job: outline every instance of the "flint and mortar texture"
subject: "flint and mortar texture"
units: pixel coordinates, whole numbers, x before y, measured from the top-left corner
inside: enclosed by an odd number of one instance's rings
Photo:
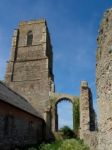
[[[26,99],[19,95],[15,92],[6,86],[4,83],[0,82],[0,149],[3,150],[16,149],[14,148],[18,146],[20,147],[27,146],[25,145],[37,144],[43,141],[45,136],[45,123],[44,121],[37,111],[28,103]]]
[[[106,11],[106,12],[100,26],[99,35],[97,39],[98,45],[96,63],[96,77],[97,93],[97,97],[99,113],[99,120],[98,127],[99,131],[98,140],[98,150],[112,150],[112,110],[112,9],[110,9]]]

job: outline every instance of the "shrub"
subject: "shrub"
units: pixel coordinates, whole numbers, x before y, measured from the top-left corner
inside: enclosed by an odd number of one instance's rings
[[[60,129],[60,130],[62,133],[63,138],[66,139],[72,138],[76,136],[75,135],[72,129],[71,129],[67,126],[65,126]]]
[[[78,140],[74,139],[64,139],[66,140],[59,141],[53,142],[55,143],[42,145],[41,146],[39,150],[89,150],[89,148],[85,145],[84,144],[79,142]]]

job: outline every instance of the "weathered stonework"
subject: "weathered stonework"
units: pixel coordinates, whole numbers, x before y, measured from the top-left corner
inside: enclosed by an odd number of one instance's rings
[[[19,27],[19,28],[15,30],[13,35],[12,42],[12,48],[11,57],[8,63],[7,70],[5,78],[5,83],[10,87],[21,95],[25,97],[34,108],[40,111],[43,116],[44,110],[45,109],[46,109],[49,104],[49,93],[50,91],[54,91],[53,83],[52,62],[52,47],[50,41],[49,33],[47,27],[46,22],[43,18],[43,20],[35,21],[24,22],[20,22]],[[29,46],[28,42],[27,44],[28,32],[32,32],[32,36],[33,36],[32,42]]]
[[[39,143],[43,141],[45,137],[45,123],[41,116],[39,114],[27,101],[27,100],[22,97],[13,91],[4,84],[1,81],[0,83],[0,149],[3,150],[16,149],[14,148],[18,146],[21,147],[28,145],[35,144]]]
[[[19,105],[22,111],[24,111],[24,108],[28,108],[24,104],[24,99],[28,100],[27,101],[27,105],[31,107],[35,113],[35,110],[41,118],[45,120],[46,125],[46,129],[44,135],[46,139],[52,138],[54,133],[58,131],[58,123],[57,104],[61,101],[65,99],[70,101],[73,103],[79,99],[80,107],[80,134],[77,132],[79,134],[80,138],[84,139],[84,142],[91,146],[95,150],[96,137],[94,132],[95,128],[95,114],[93,109],[92,100],[92,96],[91,91],[86,81],[81,82],[81,91],[80,96],[73,96],[65,94],[59,94],[55,93],[54,78],[52,70],[53,60],[53,56],[51,43],[46,21],[43,18],[42,20],[25,22],[20,22],[19,27],[14,32],[12,40],[12,45],[11,56],[8,62],[5,78],[5,84],[13,90],[17,92],[19,96],[23,98],[23,102],[20,103],[18,98],[13,96],[10,98],[8,93],[7,101],[15,107],[15,103]],[[36,139],[32,140],[32,142],[37,139],[36,135],[32,133]],[[24,123],[23,126],[27,126]],[[39,123],[39,127],[40,125],[42,123]],[[40,130],[41,132],[41,127]]]
[[[91,131],[94,131],[95,129],[95,121],[94,123],[95,117],[95,113],[93,109],[92,102],[92,98],[90,88],[88,87],[88,83],[86,81],[82,81],[81,84],[80,100],[80,136],[83,140],[85,135],[85,134]]]
[[[98,137],[99,141],[98,146],[98,150],[112,150],[112,110],[112,9],[110,9],[106,11],[106,12],[100,26],[99,35],[97,40],[98,42],[97,56],[96,71],[96,75],[97,93],[97,97],[99,109],[99,125],[98,123],[99,133]]]
[[[91,91],[88,85],[87,81],[82,81],[81,84],[80,99],[80,138],[83,139],[85,144],[89,145],[91,150],[97,150],[97,134],[95,126],[96,126],[95,123],[95,113],[93,107],[92,100],[92,96]]]
[[[69,101],[73,104],[75,101],[79,100],[79,97],[66,94],[52,93],[50,95],[50,102],[51,108],[52,122],[52,131],[54,132],[58,132],[58,119],[57,108],[57,104],[62,101],[65,100]]]
[[[8,109],[10,115],[10,112],[15,113],[15,122],[17,129],[13,128],[13,135],[11,131],[10,138],[16,142],[20,139],[27,136],[27,127],[29,120],[33,119],[34,123],[39,125],[30,134],[30,139],[26,138],[26,143],[35,143],[38,138],[35,132],[38,127],[41,132],[42,130],[42,123],[45,119],[46,125],[46,134],[48,138],[51,138],[51,134],[57,132],[58,128],[58,117],[56,104],[65,99],[70,100],[73,104],[79,97],[80,105],[80,138],[84,140],[84,142],[90,146],[92,150],[112,150],[112,99],[112,35],[112,9],[108,9],[105,14],[100,27],[99,34],[98,39],[97,37],[98,46],[96,58],[96,74],[97,96],[98,103],[99,109],[98,113],[99,117],[98,127],[98,131],[96,131],[95,124],[95,113],[93,108],[92,99],[92,94],[87,82],[82,80],[81,87],[80,96],[78,97],[65,94],[59,94],[55,93],[54,78],[53,74],[52,69],[53,56],[51,43],[49,34],[46,22],[44,19],[36,21],[20,22],[19,27],[14,32],[12,40],[12,48],[10,60],[9,59],[6,73],[5,80],[6,85],[13,89],[12,94],[10,90],[6,89],[8,87],[1,87],[4,85],[0,82],[0,106],[2,106],[0,109],[0,146],[6,144],[10,146],[11,140],[7,144],[5,139],[3,142],[3,131],[4,123],[3,119],[6,114],[4,107]],[[16,131],[23,133],[22,137],[18,134],[18,139],[13,139]],[[24,131],[18,127],[22,124],[24,127]],[[44,136],[42,132],[38,135],[42,138]],[[27,103],[23,100],[27,99]],[[7,105],[8,102],[11,106]],[[15,108],[19,106],[19,109]],[[27,122],[25,119],[27,116]],[[41,119],[37,118],[41,116]],[[39,116],[34,117],[38,114]],[[18,117],[20,117],[19,122]],[[13,92],[16,91],[17,93]],[[5,99],[2,98],[5,97]]]

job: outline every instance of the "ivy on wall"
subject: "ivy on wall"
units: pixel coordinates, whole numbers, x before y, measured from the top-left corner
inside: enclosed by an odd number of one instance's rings
[[[76,135],[80,134],[79,133],[80,121],[80,106],[79,99],[75,100],[77,99],[74,99],[73,106],[73,129]],[[50,102],[51,102],[51,106],[54,107],[52,106],[56,107],[56,98],[52,98]]]
[[[80,103],[79,105],[79,99],[78,99],[74,101],[73,106],[73,127],[76,134],[78,134],[79,130],[80,122],[80,111],[79,107]]]

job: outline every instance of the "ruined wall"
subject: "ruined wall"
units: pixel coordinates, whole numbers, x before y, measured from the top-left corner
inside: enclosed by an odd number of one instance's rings
[[[8,62],[7,69],[5,77],[5,83],[12,89],[18,93],[22,96],[27,99],[28,102],[31,106],[33,108],[43,115],[44,118],[46,122],[46,135],[49,136],[50,134],[50,129],[54,132],[56,131],[57,127],[57,121],[56,117],[59,117],[56,113],[56,107],[55,105],[51,105],[50,93],[53,93],[56,97],[56,93],[54,93],[55,89],[54,88],[54,82],[52,70],[52,47],[50,42],[50,38],[47,26],[45,20],[37,20],[39,21],[20,22],[19,27],[19,28],[14,31],[14,34],[12,40],[12,48],[10,60]],[[82,82],[81,86],[80,105],[80,137],[84,139],[86,141],[87,138],[93,140],[91,139],[94,139],[89,137],[94,137],[90,131],[94,130],[94,112],[92,104],[92,96],[89,88],[87,82]],[[61,98],[67,98],[68,96],[64,94],[65,95],[58,95],[58,99],[57,101]],[[30,35],[31,39],[29,41],[28,38],[28,33],[32,34]],[[73,97],[71,95],[68,99],[72,101]]]
[[[19,27],[19,28],[14,31],[14,34],[12,40],[12,46],[11,57],[8,63],[7,69],[5,77],[5,83],[15,91],[17,92],[28,100],[31,105],[37,110],[38,110],[43,114],[44,110],[49,104],[49,92],[54,90],[53,76],[52,69],[52,47],[50,41],[49,33],[47,27],[46,22],[43,18],[42,20],[25,22],[20,22]],[[28,33],[32,33],[32,42],[31,40],[29,44],[28,42]]]
[[[95,131],[95,113],[93,107],[92,96],[90,88],[89,89],[87,81],[82,81],[81,84],[80,100],[80,136],[83,140],[85,133],[86,133],[90,131]]]
[[[68,100],[69,101],[73,104],[75,104],[73,103],[79,99],[79,97],[78,96],[74,96],[62,93],[50,93],[50,98],[51,112],[51,117],[52,115],[51,120],[51,126],[52,128],[51,129],[53,133],[58,132],[59,128],[58,127],[58,118],[57,105],[58,103],[64,100]],[[74,119],[74,116],[73,117]]]
[[[87,81],[82,81],[81,84],[80,99],[80,138],[84,140],[84,143],[90,146],[91,150],[97,150],[97,134],[95,127],[95,113],[93,108],[93,104],[91,91],[88,85]]]
[[[105,12],[104,17],[101,23],[99,33],[98,40],[97,38],[98,44],[97,54],[96,70],[96,76],[97,94],[97,98],[99,109],[99,122],[98,126],[99,130],[99,145],[98,150],[111,150],[112,148],[112,108],[112,9],[110,9]]]
[[[36,144],[42,142],[44,137],[44,128],[45,128],[43,120],[25,112],[24,111],[17,108],[11,105],[0,100],[0,149],[4,150],[5,149],[9,149],[16,146],[23,146],[32,144]]]

